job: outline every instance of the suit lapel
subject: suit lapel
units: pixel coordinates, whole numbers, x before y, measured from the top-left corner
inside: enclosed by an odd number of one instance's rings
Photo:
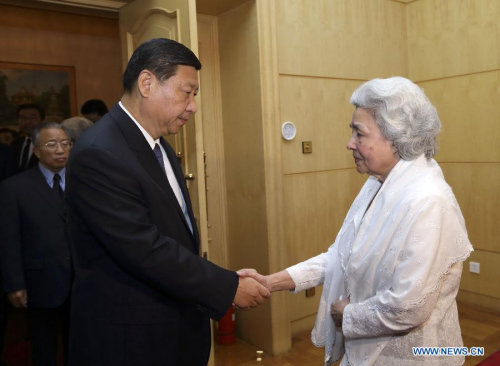
[[[140,130],[127,114],[123,110],[119,105],[116,105],[109,114],[117,121],[129,146],[134,152],[140,164],[163,191],[171,202],[182,219],[188,231],[190,232],[189,227],[185,219],[183,212],[166,176],[157,159],[153,151]],[[171,164],[173,168],[180,186],[182,185],[178,175],[174,168],[175,164]],[[162,138],[161,140],[168,157],[169,151],[165,146],[165,142]],[[185,191],[182,191],[187,205],[188,200]],[[193,224],[193,231],[195,224],[194,219],[191,219]],[[172,161],[170,156],[168,160]]]

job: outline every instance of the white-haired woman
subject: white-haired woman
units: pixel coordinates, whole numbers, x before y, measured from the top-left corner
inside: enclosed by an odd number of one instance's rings
[[[261,281],[272,291],[285,290],[301,291],[324,283],[323,292],[312,337],[313,344],[325,347],[325,365],[330,365],[344,355],[341,365],[370,365],[399,366],[420,364],[431,365],[462,365],[464,356],[437,356],[427,357],[414,355],[412,347],[458,347],[463,345],[461,335],[455,298],[458,291],[464,261],[473,249],[469,241],[460,208],[436,161],[432,158],[437,152],[437,139],[441,126],[436,110],[420,88],[409,80],[400,76],[386,79],[374,79],[363,84],[352,94],[351,101],[355,108],[350,126],[353,133],[346,147],[352,151],[357,171],[370,175],[351,207],[334,243],[327,252],[279,272],[263,277],[253,270],[240,270],[240,276],[251,276]]]
[[[93,122],[88,119],[84,117],[76,116],[77,117],[72,117],[65,120],[61,123],[68,131],[71,139],[74,143],[84,131],[93,126]]]

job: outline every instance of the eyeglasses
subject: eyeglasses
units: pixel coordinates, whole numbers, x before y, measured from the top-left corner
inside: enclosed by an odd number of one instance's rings
[[[45,147],[50,150],[54,150],[56,149],[58,145],[64,150],[66,150],[72,147],[73,145],[73,143],[69,140],[63,140],[59,142],[54,141],[50,141],[37,147]]]

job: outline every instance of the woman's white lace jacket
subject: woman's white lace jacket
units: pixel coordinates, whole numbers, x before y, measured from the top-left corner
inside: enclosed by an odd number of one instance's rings
[[[409,365],[461,365],[465,358],[447,356],[413,357],[412,347],[460,347],[462,342],[455,299],[459,286],[463,262],[473,250],[468,238],[463,217],[452,190],[445,181],[441,169],[433,159],[426,159],[423,155],[414,161],[399,161],[382,185],[374,176],[368,179],[350,209],[335,242],[327,252],[287,269],[296,285],[295,292],[323,284],[323,292],[312,337],[314,345],[325,347],[325,365],[330,365],[346,353],[341,364],[357,366],[366,365],[402,366]],[[342,331],[335,329],[330,314],[330,304],[348,297],[351,303],[345,308]]]

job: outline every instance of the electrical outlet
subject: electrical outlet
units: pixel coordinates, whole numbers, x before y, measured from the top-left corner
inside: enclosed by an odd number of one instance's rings
[[[469,270],[471,273],[480,274],[480,263],[476,262],[469,262]]]
[[[312,153],[312,142],[310,141],[306,141],[302,142],[302,150],[303,154],[307,154]]]

